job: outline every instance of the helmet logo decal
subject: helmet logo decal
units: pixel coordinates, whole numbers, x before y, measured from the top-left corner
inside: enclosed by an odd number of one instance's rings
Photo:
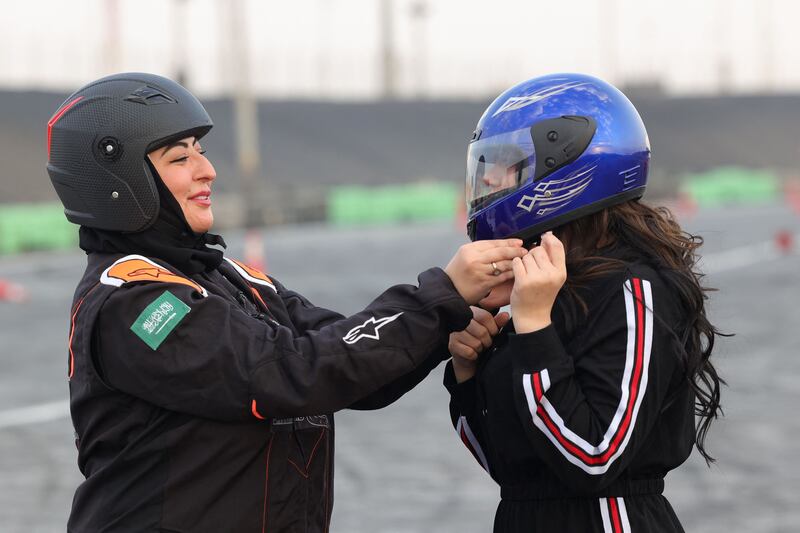
[[[501,113],[523,108],[554,95],[559,94],[570,89],[578,87],[587,84],[584,82],[572,82],[546,88],[530,95],[518,97],[512,97],[507,100],[500,107],[491,117],[494,117]]]
[[[560,209],[568,204],[588,187],[594,177],[592,172],[597,168],[596,164],[588,168],[585,167],[572,176],[560,180],[546,181],[541,182],[534,188],[535,196],[524,195],[516,206],[530,213],[536,205],[540,208],[535,213],[540,216],[551,213]]]
[[[153,87],[145,85],[133,92],[125,98],[125,100],[146,105],[153,105],[171,103],[176,103],[176,100],[162,91]]]
[[[619,175],[623,177],[623,191],[627,190],[631,188],[638,183],[640,164],[635,166],[620,172],[619,171]]]

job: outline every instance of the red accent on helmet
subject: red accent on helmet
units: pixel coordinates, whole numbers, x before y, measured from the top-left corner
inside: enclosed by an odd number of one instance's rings
[[[52,129],[56,122],[72,107],[84,97],[80,96],[78,97],[62,107],[61,109],[56,112],[48,122],[47,127],[47,137],[48,159],[50,158]]]

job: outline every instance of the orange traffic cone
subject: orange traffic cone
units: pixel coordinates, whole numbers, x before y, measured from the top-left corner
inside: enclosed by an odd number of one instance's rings
[[[794,235],[789,231],[784,229],[778,231],[775,236],[775,243],[778,249],[782,254],[787,255],[792,253],[794,241]]]
[[[457,229],[462,231],[466,228],[467,222],[466,202],[463,194],[458,194],[460,195],[456,195],[456,210],[455,217],[454,221]]]
[[[1,279],[0,280],[0,301],[6,301],[18,303],[26,301],[28,297],[27,291],[20,285]]]
[[[785,182],[784,189],[784,196],[791,209],[798,215],[800,215],[800,180],[795,179]]]
[[[695,200],[689,193],[685,191],[679,192],[676,204],[676,209],[677,213],[681,218],[690,219],[696,215],[698,208],[697,202]]]
[[[266,272],[266,264],[264,258],[263,241],[261,231],[257,229],[248,229],[245,235],[244,246],[244,263],[253,268],[262,272]]]

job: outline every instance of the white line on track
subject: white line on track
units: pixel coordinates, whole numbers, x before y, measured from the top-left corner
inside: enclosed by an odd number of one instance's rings
[[[703,255],[700,263],[701,271],[707,274],[715,274],[766,263],[792,256],[797,255],[796,246],[790,250],[782,251],[772,239],[757,243],[738,247],[719,252]],[[800,234],[791,236],[795,244],[800,238]]]
[[[61,401],[22,407],[0,411],[0,430],[7,428],[30,425],[62,419],[69,416],[69,401]]]

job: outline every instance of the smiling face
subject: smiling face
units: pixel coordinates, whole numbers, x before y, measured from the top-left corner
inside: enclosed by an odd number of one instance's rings
[[[179,204],[190,227],[196,233],[204,233],[210,230],[213,224],[213,215],[211,207],[211,186],[216,176],[214,168],[208,159],[203,155],[204,151],[195,137],[187,137],[151,152],[148,156],[162,180]]]

